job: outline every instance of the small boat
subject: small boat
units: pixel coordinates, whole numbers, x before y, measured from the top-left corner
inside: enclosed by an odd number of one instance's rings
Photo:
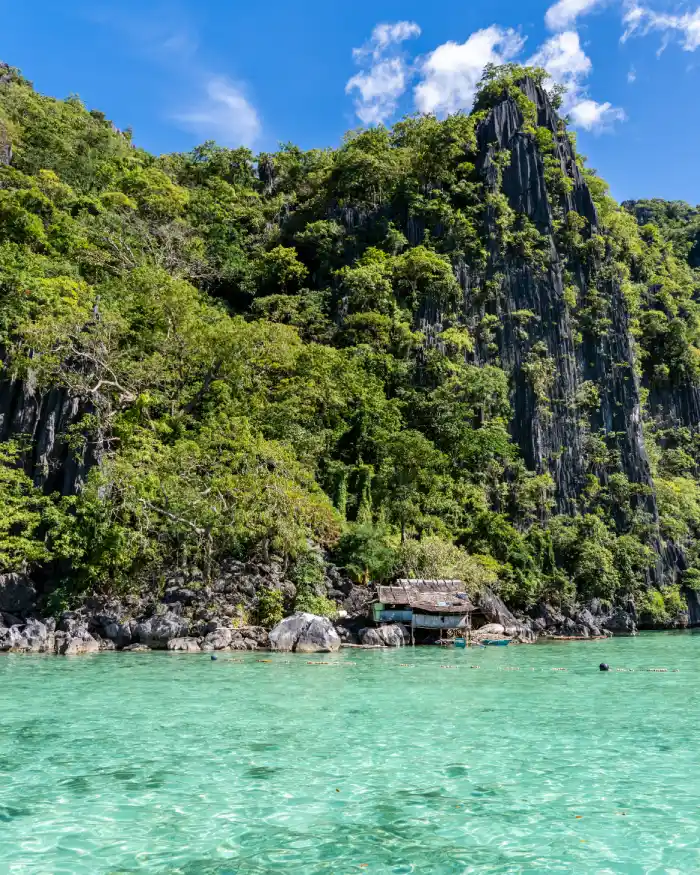
[[[496,646],[506,646],[510,644],[511,639],[484,639],[482,643],[485,645]]]
[[[458,648],[465,648],[466,646],[466,640],[463,638],[455,638],[454,641],[454,646]]]

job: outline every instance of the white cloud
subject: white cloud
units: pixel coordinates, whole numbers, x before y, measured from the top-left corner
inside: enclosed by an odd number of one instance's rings
[[[634,3],[630,3],[626,9],[622,21],[625,26],[625,30],[620,40],[623,43],[639,29],[642,24],[646,14],[646,10]]]
[[[627,79],[628,83],[632,84],[636,81],[637,75],[636,71],[634,67],[631,67],[629,71],[628,70]]]
[[[548,28],[555,31],[564,30],[572,26],[578,18],[590,12],[603,1],[601,0],[559,0],[555,4],[548,8],[545,15],[545,22]]]
[[[168,76],[167,89],[172,104],[185,104],[185,108],[174,112],[166,111],[168,120],[204,139],[216,139],[228,146],[253,145],[261,131],[261,123],[255,108],[246,97],[242,86],[233,82],[224,75],[213,72],[202,61],[199,41],[196,30],[190,22],[182,19],[176,3],[146,12],[125,14],[113,8],[92,10],[90,14],[95,21],[116,31],[152,63]]]
[[[261,124],[256,110],[245,96],[241,88],[223,76],[212,76],[205,81],[204,92],[200,102],[187,111],[175,114],[174,120],[204,139],[214,139],[227,146],[253,145],[261,130]]]
[[[375,26],[370,39],[363,47],[353,49],[353,55],[358,61],[371,54],[375,60],[379,60],[387,49],[392,45],[398,44],[421,34],[421,30],[417,22],[407,21],[401,21],[393,23],[381,23]]]
[[[354,104],[356,115],[365,124],[379,124],[387,120],[396,112],[398,100],[406,90],[411,73],[411,69],[398,47],[406,40],[419,36],[421,32],[420,28],[415,22],[401,21],[393,23],[381,23],[374,28],[370,40],[362,47],[353,49],[353,56],[359,64],[370,58],[372,63],[348,80],[345,90],[347,94],[356,93]]]
[[[399,48],[404,41],[420,34],[420,28],[413,21],[376,25],[367,44],[353,51],[356,61],[368,65],[347,82],[346,93],[355,95],[355,112],[364,124],[377,124],[385,121],[396,112],[399,98],[403,95],[414,75],[419,76],[414,91],[416,108],[421,112],[443,115],[470,109],[484,69],[488,64],[502,64],[519,57],[526,41],[517,31],[494,25],[472,33],[464,43],[450,41],[440,45],[412,66]],[[579,35],[574,29],[568,29],[555,34],[545,41],[526,63],[544,68],[554,82],[564,85],[567,89],[562,108],[571,118],[573,124],[588,130],[603,130],[626,117],[624,111],[608,102],[599,103],[589,97],[584,83],[592,70],[592,62],[582,47]],[[562,0],[547,12],[558,9],[559,21],[564,21],[564,10],[572,19],[593,7],[593,0]]]
[[[587,130],[602,130],[611,126],[613,122],[624,120],[625,116],[624,111],[607,103],[597,103],[586,95],[585,80],[592,70],[592,63],[581,47],[579,35],[576,31],[564,31],[548,39],[527,62],[530,65],[543,67],[555,82],[565,86],[567,90],[563,98],[562,111],[570,116],[572,123]]]
[[[364,124],[379,124],[395,113],[398,99],[406,90],[407,76],[406,63],[400,58],[391,58],[377,63],[368,71],[357,74],[350,79],[346,86],[346,94],[355,90],[360,93],[355,102],[355,112]]]
[[[585,98],[570,108],[569,113],[573,123],[577,126],[589,131],[594,130],[603,130],[617,121],[624,121],[626,116],[623,110],[612,106],[609,102],[599,103],[591,99]]]
[[[578,33],[574,31],[565,31],[554,36],[547,40],[527,62],[530,65],[543,67],[555,81],[563,84],[574,83],[587,76],[592,68],[592,63],[581,47]]]
[[[417,107],[421,112],[450,113],[470,108],[484,68],[487,64],[502,64],[518,55],[526,42],[514,29],[503,29],[494,25],[472,34],[467,41],[461,44],[451,41],[439,46],[424,59],[420,67],[422,79],[415,88],[415,99]]]
[[[690,52],[695,51],[700,45],[700,7],[692,11],[681,14],[658,13],[648,8],[633,4],[627,8],[623,20],[626,29],[620,41],[624,42],[630,37],[636,35],[645,35],[653,31],[657,31],[663,34],[664,40],[661,51],[674,34],[677,35],[683,49]]]

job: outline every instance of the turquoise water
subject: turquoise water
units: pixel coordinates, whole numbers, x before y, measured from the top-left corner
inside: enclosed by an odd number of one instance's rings
[[[336,656],[307,657],[225,653],[214,663],[208,655],[109,654],[72,658],[0,656],[0,873],[169,873],[212,875],[391,873],[700,873],[700,750],[697,727],[700,710],[700,634],[650,634],[631,639],[443,652],[433,648],[396,651],[343,651]],[[669,667],[678,673],[599,673],[598,662],[629,668]]]

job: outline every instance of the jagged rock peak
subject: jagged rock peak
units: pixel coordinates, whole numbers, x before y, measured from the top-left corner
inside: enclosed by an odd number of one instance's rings
[[[528,216],[542,230],[551,229],[552,220],[544,177],[543,157],[532,133],[525,130],[526,122],[518,102],[510,95],[492,108],[487,117],[478,127],[477,137],[487,183],[494,184],[496,176],[491,169],[493,156],[496,150],[510,150],[512,154],[510,165],[504,169],[502,187],[513,209]],[[562,121],[553,107],[546,91],[530,77],[525,77],[518,84],[524,95],[535,106],[536,126],[548,130],[552,136],[555,152],[563,172],[573,183],[571,190],[561,199],[564,213],[575,211],[587,220],[591,229],[597,228],[599,223],[595,204],[576,157],[571,142],[564,129]]]

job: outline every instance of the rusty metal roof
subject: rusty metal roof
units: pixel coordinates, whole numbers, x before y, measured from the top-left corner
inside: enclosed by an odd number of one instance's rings
[[[464,592],[465,588],[464,581],[457,579],[434,579],[400,578],[395,581],[395,586],[407,587],[425,592],[435,591],[450,592]]]
[[[419,611],[447,614],[452,613],[469,613],[475,610],[465,591],[463,582],[458,580],[442,580],[400,579],[392,586],[379,586],[378,591],[379,602],[386,604],[406,605]]]

